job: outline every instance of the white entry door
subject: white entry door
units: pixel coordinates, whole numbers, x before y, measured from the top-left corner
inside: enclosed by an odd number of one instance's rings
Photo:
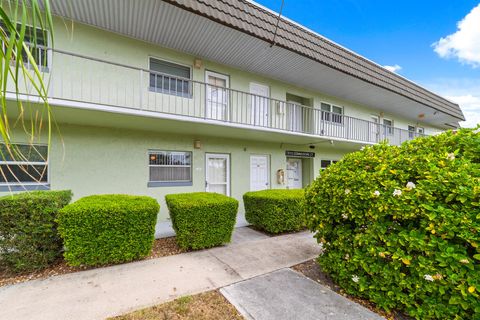
[[[304,130],[304,119],[305,107],[293,102],[287,102],[287,118],[288,130],[294,131],[297,132],[303,132]]]
[[[206,154],[206,192],[214,192],[230,196],[230,156],[227,154]]]
[[[269,95],[270,97],[269,87],[267,86],[255,83],[250,83],[250,92],[251,96],[250,100],[251,110],[251,124],[259,126],[268,126],[269,122],[268,120],[269,110]]]
[[[250,191],[255,191],[269,189],[269,159],[267,155],[250,155]]]
[[[205,75],[206,79],[206,104],[205,117],[209,119],[220,120],[228,120],[229,96],[228,92],[229,82],[229,77],[226,75],[215,73],[210,71],[206,71]]]
[[[290,158],[288,159],[287,160],[286,169],[287,187],[289,189],[299,189],[303,188],[302,173],[302,160],[300,159],[296,159]]]
[[[369,124],[370,128],[368,129],[370,130],[369,134],[370,142],[379,142],[380,127],[379,118],[378,116],[372,115],[371,117],[371,121]]]

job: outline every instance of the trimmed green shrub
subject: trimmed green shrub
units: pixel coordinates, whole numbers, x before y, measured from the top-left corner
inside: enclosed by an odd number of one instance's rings
[[[271,233],[278,233],[290,231],[297,231],[305,228],[305,220],[302,207],[304,196],[304,189],[272,189],[268,190],[249,192],[245,193],[243,197],[244,203],[246,220],[254,226]]]
[[[155,228],[159,206],[156,200],[150,197],[115,194],[109,195],[96,195],[84,197],[62,209],[58,216],[58,230],[64,241],[65,250],[64,257],[68,264],[73,266],[86,265],[91,266],[126,262],[142,258],[150,254],[154,240]]]
[[[319,242],[323,243],[324,252],[318,259],[320,266],[349,294],[367,298],[386,310],[399,309],[418,319],[480,319],[480,186],[480,130],[463,129],[456,132],[448,132],[435,136],[415,139],[398,147],[381,144],[345,156],[343,160],[331,166],[316,179],[306,191],[306,214],[308,227],[315,232]]]
[[[58,211],[70,202],[72,195],[71,191],[34,191],[5,196],[0,199],[0,268],[15,273],[41,269],[46,267],[61,255],[62,241],[58,235],[55,221]]]
[[[202,249],[220,245],[230,242],[232,233],[235,225],[238,206],[238,201],[230,197],[215,193],[199,192],[195,193],[169,194],[165,196],[173,227],[176,233],[176,240],[178,245],[184,249]]]

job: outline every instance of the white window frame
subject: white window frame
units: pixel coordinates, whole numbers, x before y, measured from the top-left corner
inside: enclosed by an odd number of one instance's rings
[[[49,154],[48,145],[42,144],[15,143],[12,143],[13,145],[34,146],[38,146],[47,147],[47,158],[44,162],[34,161],[36,162],[24,161],[14,161],[10,160],[5,162],[0,156],[0,165],[26,165],[33,166],[37,165],[46,166],[46,170],[47,178],[46,182],[0,182],[0,191],[17,191],[40,190],[50,190],[50,173]]]
[[[148,84],[149,91],[152,92],[164,94],[181,97],[188,98],[193,98],[193,67],[190,65],[171,60],[166,59],[158,56],[149,55],[147,61],[149,73]],[[170,90],[166,90],[162,88],[152,87],[150,84],[150,76],[152,73],[158,75],[164,75],[171,78],[179,79],[184,80],[183,78],[152,70],[151,69],[151,59],[153,59],[164,62],[184,67],[189,68],[189,78],[187,79],[189,83],[188,88],[188,93],[183,93],[171,92]]]
[[[329,112],[328,115],[328,119],[323,119],[323,117],[321,117],[321,121],[324,121],[329,122],[333,124],[341,125],[345,124],[343,119],[345,115],[344,114],[344,107],[339,105],[324,101],[320,101],[320,107],[319,109],[321,113],[322,116],[324,111],[325,112]],[[340,114],[333,112],[333,107],[336,107],[341,109],[341,114]],[[329,107],[330,111],[328,111],[322,110],[322,105],[329,105]],[[340,121],[333,121],[334,115],[339,115],[340,117],[339,116]]]
[[[52,50],[49,50],[51,41],[50,38],[50,31],[44,29],[43,32],[45,33],[46,37],[46,41],[45,48],[40,48],[40,50],[46,50],[47,54],[46,53],[47,62],[46,60],[46,65],[42,65],[37,63],[37,67],[38,66],[40,71],[45,72],[49,72],[52,60]],[[29,69],[33,69],[30,64],[31,63],[25,63],[24,61],[24,65]],[[33,29],[34,28],[32,24],[25,24],[25,26]],[[42,30],[42,28],[38,27],[35,27],[36,30]],[[16,22],[17,26],[22,23]],[[27,46],[32,43],[26,42]],[[4,45],[2,41],[2,50]],[[12,64],[14,63],[13,61]]]
[[[382,125],[385,131],[385,135],[393,136],[394,134],[394,120],[389,118],[383,118],[382,121]],[[385,120],[390,121],[391,123],[391,125],[387,125],[385,124]]]
[[[153,187],[176,186],[193,186],[193,151],[177,150],[167,150],[153,149],[149,149],[147,152],[148,179],[148,187]],[[150,175],[150,167],[176,167],[180,168],[183,167],[190,167],[190,180],[182,180],[160,181],[152,181]],[[158,154],[161,153],[181,153],[190,154],[190,165],[154,165],[150,164],[150,156],[153,154]]]

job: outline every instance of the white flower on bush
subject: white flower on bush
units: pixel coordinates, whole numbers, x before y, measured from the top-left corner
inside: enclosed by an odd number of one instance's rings
[[[478,128],[472,132],[475,134],[476,134],[480,133],[480,127]]]
[[[349,260],[350,258],[349,254],[347,254],[349,253],[345,254],[344,258],[345,260]]]
[[[416,187],[415,183],[411,182],[408,182],[406,185],[407,190],[411,190],[416,188]]]
[[[359,281],[359,277],[357,275],[353,275],[352,277],[352,281],[356,283],[360,282]]]
[[[456,160],[455,159],[455,154],[453,153],[448,153],[446,159],[450,161]]]
[[[401,196],[402,195],[402,191],[398,189],[395,189],[393,193],[393,196]]]
[[[351,190],[349,189],[345,189],[345,194],[347,195],[351,193]]]
[[[434,280],[434,278],[430,275],[426,274],[425,276],[424,274],[424,279],[428,281],[433,282]]]
[[[377,190],[376,189],[373,193],[373,194],[375,197],[379,197],[380,196],[380,192]]]
[[[344,213],[342,215],[343,220],[344,219],[348,219],[348,215]]]

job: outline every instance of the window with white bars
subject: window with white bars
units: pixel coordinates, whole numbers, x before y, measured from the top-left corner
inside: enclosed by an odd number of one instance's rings
[[[48,31],[44,30],[40,28],[36,28],[27,25],[25,28],[25,33],[24,40],[26,44],[29,48],[32,55],[37,65],[42,68],[48,68],[49,64],[47,45],[48,47]],[[22,59],[24,63],[28,65],[30,63],[27,54],[23,49],[22,54]],[[7,38],[11,35],[2,20],[0,24],[1,29],[5,31]],[[21,28],[21,24],[17,24],[17,29],[19,32]],[[5,46],[2,42],[2,50],[5,51]]]
[[[154,58],[149,59],[150,70],[153,71],[150,75],[150,85],[149,83],[150,90],[163,93],[185,97],[190,97],[192,84],[187,80],[191,79],[191,69],[190,67],[170,62]]]
[[[22,144],[14,144],[8,149],[5,144],[0,144],[0,185],[6,186],[23,185],[30,185],[39,184],[44,185],[48,184],[48,146],[44,145]]]
[[[321,103],[322,119],[322,120],[340,124],[343,122],[343,108],[338,106],[333,105],[326,103]]]
[[[148,152],[149,162],[149,183],[163,183],[167,184],[172,183],[192,183],[192,152],[174,151],[158,151],[152,150]]]

